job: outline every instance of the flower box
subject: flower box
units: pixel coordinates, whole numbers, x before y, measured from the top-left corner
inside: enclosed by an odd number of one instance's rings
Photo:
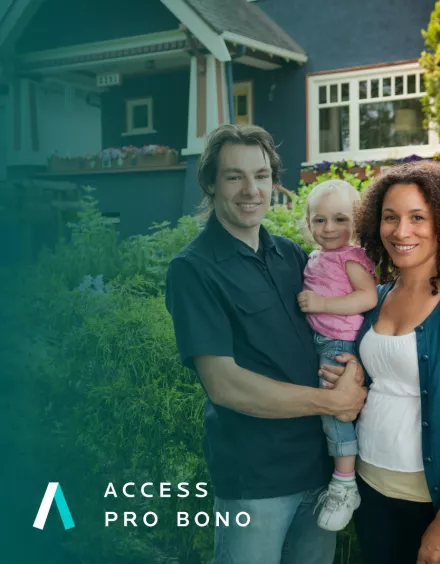
[[[79,160],[83,160],[79,158],[63,158],[53,154],[49,160],[49,168],[51,172],[56,172],[60,173],[69,172],[77,172],[80,168]]]
[[[178,157],[177,153],[163,153],[161,154],[154,154],[150,155],[138,154],[128,155],[125,159],[127,168],[145,168],[166,167],[175,166],[178,161]]]
[[[72,158],[64,157],[60,157],[57,155],[53,155],[49,160],[49,171],[56,173],[68,173],[85,171],[84,172],[101,169],[101,160],[96,157],[89,158],[77,157]]]
[[[108,148],[101,151],[95,155],[89,155],[82,157],[61,157],[55,153],[49,160],[49,171],[57,173],[87,172],[110,169],[112,170],[123,169],[164,168],[174,166],[178,163],[178,152],[174,149],[167,147],[155,145],[150,145],[139,148],[132,146],[117,148]]]
[[[102,160],[96,157],[91,157],[93,158],[89,158],[83,159],[82,169],[86,171],[102,170]]]

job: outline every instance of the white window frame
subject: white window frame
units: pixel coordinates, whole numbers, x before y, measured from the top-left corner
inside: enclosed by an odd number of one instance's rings
[[[405,76],[423,72],[418,63],[404,63],[404,64],[315,75],[308,76],[308,124],[308,162],[302,165],[312,165],[324,161],[352,160],[357,161],[377,161],[401,158],[415,154],[424,157],[429,157],[440,150],[439,137],[431,123],[428,133],[428,145],[410,145],[406,146],[369,149],[360,150],[359,145],[359,82],[363,80],[384,78],[400,76]],[[349,100],[346,104],[350,108],[349,113],[350,147],[348,151],[328,152],[319,152],[319,86],[349,83]],[[421,97],[418,80],[416,80],[416,94],[407,94],[404,87],[404,94],[382,97],[370,98],[364,102],[369,103]],[[327,107],[344,105],[344,101],[325,105]]]
[[[141,135],[153,133],[157,133],[153,126],[153,100],[152,96],[147,98],[126,100],[126,123],[127,131],[121,134],[124,136]],[[148,119],[149,127],[137,128],[133,128],[133,109],[139,106],[147,106],[148,110]]]

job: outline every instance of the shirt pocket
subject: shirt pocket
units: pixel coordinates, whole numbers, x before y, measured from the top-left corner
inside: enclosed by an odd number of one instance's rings
[[[234,293],[232,300],[235,305],[240,312],[245,315],[252,316],[268,310],[273,307],[277,296],[274,290],[264,290],[260,291],[257,291]]]

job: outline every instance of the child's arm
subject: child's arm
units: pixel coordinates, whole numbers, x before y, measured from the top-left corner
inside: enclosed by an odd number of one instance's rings
[[[346,263],[346,272],[353,287],[354,291],[344,296],[338,297],[323,297],[311,291],[305,291],[298,294],[298,301],[301,311],[308,313],[324,313],[346,315],[360,314],[369,310],[376,306],[377,302],[377,298],[376,283],[373,277],[362,265],[357,262],[348,260]]]

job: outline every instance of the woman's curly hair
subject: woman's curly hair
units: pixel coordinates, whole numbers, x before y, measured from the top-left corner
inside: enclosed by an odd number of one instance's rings
[[[382,174],[374,179],[366,191],[356,214],[356,229],[358,240],[372,261],[379,267],[380,275],[380,281],[384,283],[394,280],[398,274],[398,269],[392,262],[382,243],[380,235],[380,227],[382,212],[382,207],[385,196],[390,187],[396,184],[417,184],[432,212],[435,232],[437,236],[437,255],[436,259],[437,275],[430,279],[433,295],[438,294],[437,281],[440,277],[440,163],[429,161],[418,161],[390,167]]]

